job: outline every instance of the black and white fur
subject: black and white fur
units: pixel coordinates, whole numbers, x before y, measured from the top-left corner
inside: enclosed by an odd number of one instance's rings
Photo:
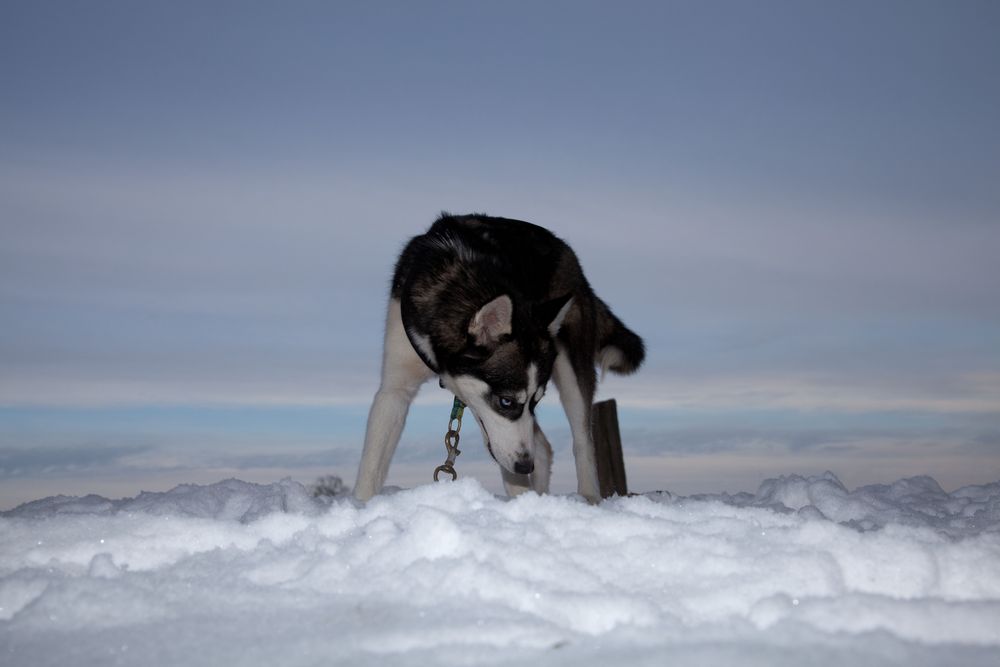
[[[479,423],[487,449],[500,466],[504,487],[512,497],[529,489],[545,494],[550,480],[552,449],[533,416],[550,378],[554,380],[571,427],[579,493],[594,503],[600,499],[591,423],[591,409],[597,381],[595,366],[625,375],[636,370],[644,359],[644,343],[624,325],[592,291],[571,248],[548,230],[526,222],[480,215],[452,216],[444,213],[425,233],[409,241],[396,264],[387,315],[381,383],[369,413],[365,442],[354,494],[366,501],[382,488],[411,403],[421,385],[434,375],[469,407]]]

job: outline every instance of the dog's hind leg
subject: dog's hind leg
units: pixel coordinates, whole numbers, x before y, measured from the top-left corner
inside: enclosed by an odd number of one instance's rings
[[[576,371],[565,345],[557,344],[558,352],[553,369],[553,379],[560,395],[560,399],[570,424],[578,483],[578,493],[592,503],[598,503],[601,499],[591,421],[592,405],[596,382],[596,375],[592,366],[582,368],[580,374]]]
[[[508,496],[513,497],[529,490],[533,490],[540,494],[548,493],[551,475],[552,453],[551,445],[536,422],[534,428],[534,471],[528,475],[512,473],[501,467],[501,474],[504,486]]]
[[[420,387],[433,373],[416,353],[405,332],[401,317],[400,301],[393,299],[389,302],[384,344],[381,383],[372,403],[368,419],[364,447],[354,490],[355,497],[361,500],[368,500],[381,489],[385,481],[391,460],[403,430],[409,407]]]

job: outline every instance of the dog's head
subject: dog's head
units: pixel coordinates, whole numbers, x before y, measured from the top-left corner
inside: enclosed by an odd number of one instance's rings
[[[451,357],[449,366],[441,372],[441,382],[470,408],[479,423],[489,454],[507,471],[518,474],[528,474],[534,470],[535,407],[544,395],[556,355],[555,337],[572,305],[570,295],[542,303],[518,304],[507,295],[502,295],[481,306],[467,322],[467,343],[460,353]]]

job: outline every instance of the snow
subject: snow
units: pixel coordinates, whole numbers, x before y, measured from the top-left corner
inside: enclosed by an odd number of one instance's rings
[[[788,476],[765,481],[757,493],[679,498],[663,493],[612,499],[594,507],[575,496],[495,497],[472,478],[386,493],[363,505],[346,496],[314,498],[307,488],[289,479],[264,486],[233,480],[122,499],[53,497],[23,505],[0,516],[0,663],[6,666],[87,665],[352,664],[446,665],[539,663],[549,665],[662,665],[674,659],[688,665],[996,664],[1000,649],[1000,482],[946,493],[928,476],[848,491],[832,473],[812,477]]]

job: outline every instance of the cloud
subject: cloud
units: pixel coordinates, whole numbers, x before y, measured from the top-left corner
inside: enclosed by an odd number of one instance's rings
[[[688,403],[879,409],[978,410],[997,396],[995,381],[969,393],[971,372],[997,373],[1000,324],[992,304],[1000,282],[989,251],[1000,242],[1000,228],[972,224],[941,225],[931,218],[873,217],[816,203],[711,202],[696,193],[629,191],[619,182],[604,183],[600,197],[588,195],[595,183],[520,183],[515,203],[509,196],[510,182],[489,183],[489,172],[456,186],[433,175],[435,170],[393,167],[390,200],[382,164],[297,163],[293,168],[231,163],[108,160],[79,162],[63,157],[0,165],[4,245],[0,253],[0,300],[7,325],[0,333],[0,402],[7,404],[102,404],[150,402],[366,403],[377,381],[386,287],[394,256],[407,237],[422,230],[439,208],[453,207],[456,191],[470,207],[526,217],[548,225],[574,243],[597,290],[649,344],[650,362],[640,375],[614,387],[630,404],[654,407]]]
[[[0,448],[0,478],[36,477],[40,476],[55,477],[86,475],[122,466],[130,458],[151,450],[150,446],[122,446],[85,444],[80,446],[44,447],[8,447]]]
[[[611,379],[600,389],[599,397],[614,397],[627,407],[648,409],[761,410],[785,410],[851,412],[925,411],[932,413],[995,413],[1000,402],[1000,373],[970,373],[941,378],[912,377],[908,375],[897,378],[873,378],[862,374],[846,375],[830,373],[830,378],[808,374],[749,373],[731,376],[688,375],[679,377],[661,371],[653,375]]]

